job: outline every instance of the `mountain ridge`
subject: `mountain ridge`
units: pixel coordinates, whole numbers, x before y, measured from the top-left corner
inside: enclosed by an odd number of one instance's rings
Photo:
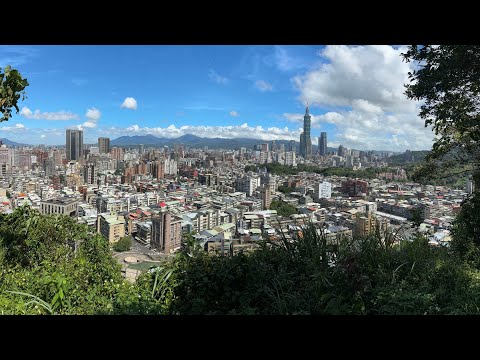
[[[0,142],[1,142],[6,145],[11,146],[24,146],[28,144],[19,143],[12,141],[6,138],[0,138]]]

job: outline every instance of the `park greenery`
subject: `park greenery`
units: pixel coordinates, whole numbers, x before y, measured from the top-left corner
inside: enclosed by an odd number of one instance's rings
[[[113,250],[117,252],[124,252],[130,250],[130,249],[132,245],[132,240],[130,236],[129,235],[123,237],[117,242],[113,245]]]
[[[270,210],[276,210],[278,215],[282,216],[287,217],[291,216],[293,214],[297,214],[297,208],[294,206],[282,201],[276,200],[272,200],[271,204],[270,205]]]

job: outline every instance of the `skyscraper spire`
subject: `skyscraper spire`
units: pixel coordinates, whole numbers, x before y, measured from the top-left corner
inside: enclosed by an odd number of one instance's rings
[[[309,104],[307,100],[306,113],[306,115],[309,115]]]

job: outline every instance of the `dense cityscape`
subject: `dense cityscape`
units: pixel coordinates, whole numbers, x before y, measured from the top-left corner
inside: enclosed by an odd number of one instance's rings
[[[265,165],[274,163],[294,168],[302,164],[322,169],[336,167],[358,170],[371,167],[380,169],[388,167],[389,152],[377,156],[373,152],[353,150],[340,145],[337,151],[327,151],[327,132],[321,132],[317,152],[312,151],[311,136],[311,117],[307,106],[304,117],[304,129],[299,142],[289,141],[286,146],[275,141],[259,143],[252,150],[244,147],[233,151],[188,148],[180,143],[173,148],[153,148],[142,145],[126,147],[110,147],[110,138],[98,137],[98,144],[83,144],[83,130],[66,129],[65,146],[0,146],[0,180],[1,212],[8,213],[25,204],[39,210],[43,214],[60,214],[70,216],[104,237],[112,245],[126,237],[131,237],[135,244],[130,252],[115,255],[124,268],[124,275],[134,280],[141,271],[129,262],[151,264],[181,249],[182,235],[191,234],[205,251],[232,255],[245,250],[254,250],[258,241],[263,239],[276,240],[283,236],[295,240],[302,233],[302,225],[311,223],[323,226],[331,242],[341,237],[364,236],[378,231],[394,233],[396,241],[408,240],[414,233],[413,219],[417,212],[420,216],[419,231],[425,234],[433,245],[448,244],[451,224],[464,198],[473,191],[472,181],[468,180],[464,189],[419,184],[408,180],[404,169],[400,166],[393,167],[388,173],[380,172],[372,179],[338,176],[326,176],[313,172],[301,172],[296,175],[271,174]],[[412,162],[412,155],[407,152],[403,156]],[[288,206],[287,211],[277,205]]]
[[[479,314],[480,278],[480,158],[478,112],[480,47],[467,45],[355,46],[138,46],[133,55],[131,47],[0,46],[0,314],[264,315],[351,314]],[[123,69],[141,69],[148,77]]]

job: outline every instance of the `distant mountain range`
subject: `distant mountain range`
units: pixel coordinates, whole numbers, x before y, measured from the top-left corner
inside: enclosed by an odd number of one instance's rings
[[[10,146],[23,146],[27,144],[18,143],[5,138],[0,138],[0,141],[4,144]]]
[[[182,144],[194,148],[203,148],[206,146],[210,149],[221,149],[234,150],[244,146],[249,149],[253,149],[254,145],[265,143],[271,144],[271,140],[265,141],[260,139],[244,138],[232,138],[228,139],[222,138],[204,138],[189,134],[188,134],[175,138],[161,138],[151,135],[146,135],[124,136],[111,140],[110,146],[135,147],[141,144],[145,146],[158,147],[166,146],[171,147],[177,144]],[[289,140],[275,140],[276,144],[284,144],[286,149],[288,149]],[[338,147],[327,147],[328,152],[338,151]],[[392,151],[383,151],[373,150],[374,153],[379,154],[388,152],[392,153]],[[319,147],[312,144],[312,151],[315,153]],[[299,149],[299,142],[295,141],[297,152]],[[394,154],[399,152],[393,152]]]
[[[189,134],[188,134],[175,138],[160,138],[152,135],[132,136],[123,136],[111,141],[110,146],[121,146],[125,147],[132,146],[137,146],[141,144],[145,146],[151,146],[158,147],[167,146],[171,147],[177,144],[182,144],[194,148],[202,148],[206,146],[210,149],[229,149],[233,150],[242,147],[252,149],[255,145],[265,143],[271,144],[271,141],[266,141],[258,139],[246,138],[233,138],[229,139],[221,138],[204,138]],[[288,149],[289,140],[275,140],[276,144],[284,144],[286,149]],[[328,151],[333,151],[337,148],[328,148]],[[315,152],[318,146],[312,145]],[[295,142],[298,148],[299,143]]]
[[[228,139],[222,138],[204,138],[189,134],[175,138],[162,138],[151,135],[122,136],[116,139],[111,140],[110,146],[135,147],[142,144],[146,147],[160,147],[167,146],[172,147],[177,144],[182,144],[194,148],[203,148],[206,146],[210,149],[219,149],[234,150],[244,146],[248,149],[253,149],[254,145],[265,143],[271,144],[271,140],[267,141],[259,139],[245,138],[232,138]],[[26,146],[29,144],[18,143],[5,138],[0,138],[0,141],[9,146]],[[275,140],[277,145],[284,144],[286,149],[288,149],[289,140]],[[375,154],[388,152],[398,154],[398,152],[373,150]],[[328,152],[338,151],[337,147],[327,147]],[[312,144],[312,151],[315,153],[319,147]],[[295,141],[298,152],[299,142]],[[66,146],[63,144],[57,146]]]

